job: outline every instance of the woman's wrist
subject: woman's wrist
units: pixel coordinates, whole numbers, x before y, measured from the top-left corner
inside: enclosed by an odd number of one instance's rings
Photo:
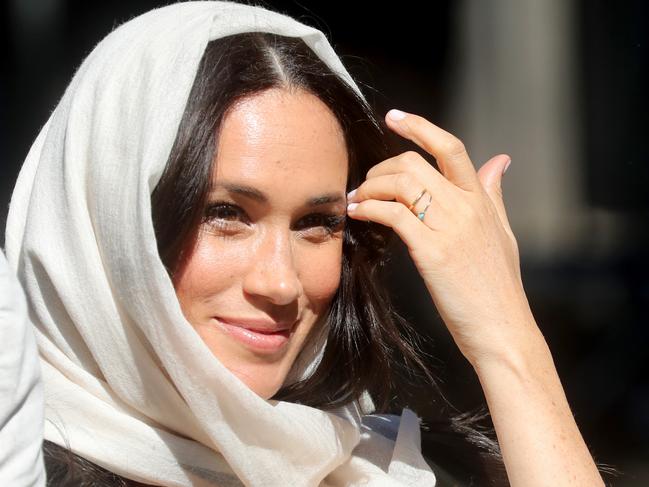
[[[528,320],[520,325],[515,334],[515,338],[511,338],[502,346],[486,349],[473,356],[469,361],[478,376],[494,369],[501,369],[506,368],[523,376],[534,370],[540,361],[545,363],[552,362],[551,352],[541,332],[535,322]]]
[[[496,323],[480,323],[480,327],[484,330],[488,330],[480,341],[481,345],[479,349],[463,350],[463,354],[478,375],[487,370],[495,367],[500,368],[504,366],[522,373],[537,354],[545,354],[544,358],[551,357],[549,348],[541,331],[538,326],[528,305],[526,303],[502,314],[503,318]]]
[[[482,354],[472,362],[483,389],[497,435],[509,479],[512,486],[562,485],[603,485],[602,480],[574,420],[553,361],[551,352],[541,332],[533,320],[521,324],[519,338],[514,346],[500,349],[497,353]],[[530,458],[537,458],[533,463]]]

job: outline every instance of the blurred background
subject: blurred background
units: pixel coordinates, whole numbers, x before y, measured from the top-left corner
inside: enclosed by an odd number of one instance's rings
[[[549,344],[578,425],[596,460],[615,466],[625,474],[612,482],[621,486],[649,486],[649,217],[648,89],[649,83],[649,3],[639,1],[615,2],[567,0],[405,1],[381,10],[376,2],[294,1],[255,2],[290,15],[323,30],[380,115],[394,107],[422,115],[463,140],[477,168],[496,153],[508,153],[513,159],[502,185],[509,218],[520,247],[523,279],[533,312]],[[170,3],[157,1],[99,2],[64,0],[5,0],[1,6],[3,68],[0,80],[0,224],[4,227],[9,200],[18,171],[35,137],[60,99],[75,70],[94,46],[117,25],[150,9]],[[453,344],[404,248],[396,245],[388,282],[397,298],[398,310],[431,339],[426,345],[447,398],[460,410],[471,410],[485,403],[476,375]],[[434,415],[439,402],[429,399],[428,390],[410,390],[410,406],[425,418]],[[404,143],[404,151],[418,147]]]

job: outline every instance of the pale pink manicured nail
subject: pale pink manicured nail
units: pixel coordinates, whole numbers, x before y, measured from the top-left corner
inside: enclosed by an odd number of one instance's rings
[[[406,117],[406,113],[400,110],[396,109],[392,109],[388,112],[388,116],[393,120],[398,121],[402,120]]]
[[[349,205],[348,203],[347,210],[349,211],[353,211],[358,205],[358,203],[350,203]]]
[[[511,163],[511,158],[506,164],[504,167],[503,171],[503,175],[507,170],[508,168]]]

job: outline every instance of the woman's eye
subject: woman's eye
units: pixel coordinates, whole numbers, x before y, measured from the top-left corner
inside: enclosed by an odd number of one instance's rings
[[[217,202],[213,202],[207,205],[204,214],[204,221],[212,227],[221,230],[236,230],[240,229],[242,225],[247,226],[249,222],[244,210],[236,205],[222,201]],[[329,214],[321,213],[314,213],[305,216],[299,220],[294,228],[301,232],[307,231],[310,233],[317,231],[319,235],[329,236],[339,229],[345,221],[346,215]]]
[[[333,233],[336,230],[344,223],[346,216],[342,215],[328,214],[316,213],[318,214],[311,214],[302,219],[300,226],[302,228],[322,228],[329,234]]]
[[[222,227],[227,228],[239,220],[245,220],[245,215],[242,209],[235,205],[224,202],[216,202],[214,203],[210,203],[206,208],[204,218],[207,222],[218,227]]]

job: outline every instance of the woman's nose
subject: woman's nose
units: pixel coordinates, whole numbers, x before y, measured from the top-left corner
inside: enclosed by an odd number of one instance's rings
[[[247,293],[264,297],[273,303],[279,305],[285,305],[294,302],[299,296],[302,291],[301,283],[295,266],[292,245],[289,237],[283,232],[278,231],[265,236],[256,251],[249,256],[252,260],[249,270],[244,280],[244,289]]]

